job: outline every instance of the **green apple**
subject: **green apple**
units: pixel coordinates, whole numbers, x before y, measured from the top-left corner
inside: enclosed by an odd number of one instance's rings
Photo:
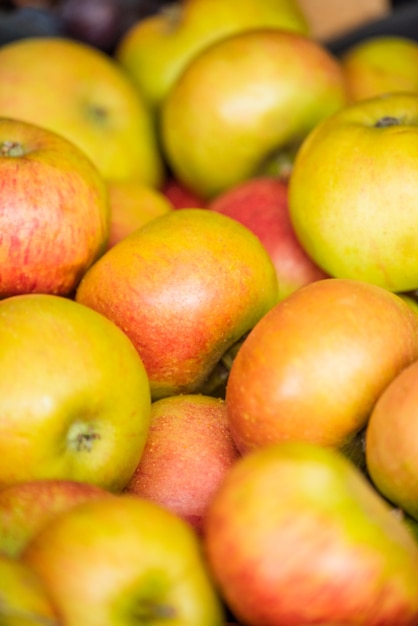
[[[150,397],[149,382],[142,362],[127,335],[108,319],[70,299],[46,294],[23,294],[0,301],[0,455],[0,487],[23,481],[49,478],[73,480],[91,483],[111,491],[119,491],[126,485],[138,463],[147,437],[150,419]]]
[[[288,30],[272,29],[259,29],[229,36],[207,48],[191,61],[167,96],[162,106],[159,125],[162,149],[171,170],[179,181],[203,198],[209,198],[254,175],[288,168],[300,143],[315,125],[346,104],[345,83],[339,61],[323,45],[309,37]]]
[[[395,292],[414,291],[418,286],[418,206],[416,199],[418,192],[418,93],[393,93],[352,104],[344,108],[319,124],[305,140],[296,157],[289,184],[289,212],[297,236],[310,257],[332,277],[365,280]]]
[[[349,46],[340,57],[347,84],[350,100],[355,101],[366,99],[390,92],[418,91],[418,41],[409,37],[390,35],[378,35],[368,37]]]
[[[0,116],[17,118],[43,126],[60,134],[70,140],[85,152],[106,179],[135,179],[154,187],[162,183],[164,168],[158,145],[151,113],[135,87],[117,62],[109,56],[95,48],[79,41],[61,37],[38,36],[15,40],[0,47]]]
[[[189,525],[173,513],[148,500],[132,495],[125,494],[109,498],[99,499],[81,504],[55,519],[29,543],[22,555],[22,561],[33,569],[43,582],[66,626],[122,626],[145,624],[171,624],[175,626],[222,626],[224,622],[223,608],[202,554],[200,542]]]
[[[0,552],[0,624],[7,626],[61,626],[61,621],[41,580],[33,570],[27,565],[12,557]]]
[[[101,497],[109,492],[95,485],[85,482],[60,479],[38,479],[14,483],[0,489],[0,552],[18,558],[23,549],[31,538],[45,525],[57,515],[80,503],[92,498]]]
[[[144,451],[136,470],[124,491],[138,495],[154,501],[174,512],[189,523],[200,534],[208,505],[229,470],[239,455],[230,433],[225,402],[223,399],[199,394],[180,394],[161,399],[152,404],[150,429]]]
[[[296,0],[206,0],[185,0],[169,3],[156,12],[136,22],[125,34],[120,41],[115,52],[116,58],[131,76],[148,103],[157,110],[185,68],[198,53],[215,42],[232,34],[264,27],[277,28],[284,28],[305,34],[309,34],[309,25]]]
[[[153,400],[180,393],[205,392],[212,396],[212,375],[214,370],[222,373],[219,365],[234,346],[278,300],[277,278],[274,266],[267,252],[259,240],[250,230],[231,218],[206,209],[180,209],[171,211],[152,220],[108,250],[85,274],[77,289],[76,301],[95,310],[110,319],[126,333],[137,349],[148,375]]]
[[[418,317],[408,304],[399,296],[381,287],[361,281],[329,278],[310,283],[291,294],[266,313],[243,342],[231,366],[226,391],[226,401],[231,432],[238,448],[243,453],[270,443],[288,440],[309,442],[329,447],[339,448],[352,458],[363,458],[357,454],[364,440],[362,436],[374,404],[384,389],[402,369],[418,358]]]
[[[49,130],[20,120],[0,118],[0,264],[2,269],[0,276],[0,298],[22,293],[39,292],[67,295],[72,293],[86,270],[106,249],[110,227],[110,212],[108,194],[104,180],[85,153],[68,140]]]
[[[390,506],[378,493],[360,471],[338,451],[305,442],[284,442],[266,446],[239,459],[228,473],[208,508],[203,539],[206,558],[221,593],[239,621],[249,626],[269,625],[290,626],[321,624],[341,624],[415,626],[418,622],[418,545],[402,521],[394,515]]]
[[[417,408],[418,396],[418,360],[414,362],[400,372],[382,392],[371,413],[366,432],[366,460],[368,472],[376,487],[387,499],[418,521],[418,412]]]

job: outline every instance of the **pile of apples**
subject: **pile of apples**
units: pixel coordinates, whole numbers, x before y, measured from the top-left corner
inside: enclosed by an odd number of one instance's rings
[[[132,24],[111,55],[85,42],[62,36],[27,37],[0,46],[0,623],[9,626],[122,626],[146,624],[182,626],[418,626],[418,42],[389,36],[360,43],[338,58],[310,34],[309,24],[295,0],[183,0]]]

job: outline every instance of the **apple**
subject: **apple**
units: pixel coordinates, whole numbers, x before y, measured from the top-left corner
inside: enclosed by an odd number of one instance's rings
[[[418,91],[418,75],[417,71],[418,57],[418,40],[402,36],[385,34],[367,37],[351,45],[340,56],[347,84],[350,100],[355,101],[362,100],[391,92]]]
[[[30,292],[40,292],[68,295],[72,293],[85,271],[106,249],[110,220],[108,195],[104,180],[84,152],[66,139],[47,129],[15,119],[0,118],[0,262],[2,269],[0,277],[0,298]]]
[[[110,229],[108,243],[108,248],[112,247],[122,239],[138,228],[139,228],[152,219],[168,212],[174,208],[166,196],[160,191],[154,188],[134,180],[114,180],[108,182],[107,186],[108,190],[110,207]]]
[[[300,244],[295,235],[293,227],[289,217],[288,204],[288,183],[285,179],[269,176],[257,176],[234,186],[217,196],[208,204],[208,208],[233,218],[241,223],[257,235],[271,257],[277,272],[279,288],[279,300],[283,299],[301,286],[327,277],[324,271],[312,262]]]
[[[418,412],[417,408],[418,394],[417,386],[418,380],[418,360],[414,362],[400,372],[383,391],[372,410],[366,432],[366,460],[368,472],[376,488],[390,501],[418,521]]]
[[[168,176],[162,187],[161,191],[171,203],[175,209],[192,208],[206,208],[206,201],[205,201],[172,176]]]
[[[0,552],[0,623],[5,626],[23,626],[27,625],[52,626],[57,626],[61,624],[54,606],[42,582],[35,572],[27,565],[12,557]]]
[[[418,288],[418,206],[416,199],[418,192],[418,93],[392,93],[352,104],[321,122],[306,139],[296,157],[289,184],[289,212],[297,237],[311,258],[331,276],[367,281],[395,292],[409,292]]]
[[[154,502],[128,494],[99,499],[78,505],[54,520],[34,537],[22,554],[22,562],[31,567],[44,584],[66,626],[92,626],[136,624],[169,623],[175,626],[220,626],[224,624],[223,608],[202,554],[200,541],[186,522]]]
[[[271,259],[259,240],[251,231],[231,218],[206,209],[179,209],[156,218],[111,248],[86,272],[77,289],[75,296],[76,301],[107,317],[124,331],[137,349],[147,373],[153,400],[181,393],[205,393],[212,396],[214,370],[221,374],[222,361],[228,360],[235,347],[255,324],[278,300],[277,276]]]
[[[381,287],[361,281],[329,278],[313,282],[299,289],[277,304],[258,322],[244,341],[231,366],[226,389],[226,402],[231,433],[239,450],[243,454],[271,443],[287,440],[309,442],[342,450],[351,458],[360,458],[358,448],[363,442],[362,435],[375,402],[388,384],[402,369],[418,358],[418,317],[408,304],[399,296]]]
[[[208,508],[204,530],[204,551],[211,571],[222,595],[239,620],[248,626],[304,626],[320,624],[343,624],[415,626],[418,622],[418,545],[407,528],[392,512],[391,508],[356,467],[338,451],[305,442],[285,442],[269,445],[240,458],[230,470]]]
[[[186,521],[200,534],[207,508],[213,496],[230,468],[239,456],[230,433],[224,399],[198,394],[185,394],[167,397],[154,402],[151,411],[151,425],[144,451],[136,470],[124,491],[152,500],[172,511]]]
[[[309,27],[304,14],[295,0],[224,0],[184,0],[167,3],[159,11],[134,23],[121,38],[115,50],[115,56],[136,83],[140,92],[154,109],[158,109],[186,67],[200,52],[214,43],[233,34],[264,27],[277,28],[284,28],[305,34],[309,34]]]
[[[47,294],[24,294],[0,300],[0,417],[0,487],[29,480],[48,479],[64,479],[91,483],[113,492],[121,491],[132,475],[143,451],[149,428],[150,416],[150,393],[148,379],[141,359],[125,333],[108,319],[71,299]]]
[[[62,37],[37,36],[15,40],[0,47],[0,84],[8,86],[0,91],[0,116],[13,117],[42,126],[61,134],[83,150],[96,166],[105,179],[132,179],[157,187],[162,183],[164,168],[151,113],[133,84],[117,62],[103,52],[85,43]]]
[[[95,485],[85,482],[61,479],[40,479],[14,483],[0,489],[0,552],[18,558],[23,549],[32,537],[45,525],[57,515],[80,503],[92,498],[101,497],[109,492]]]
[[[266,172],[288,170],[299,145],[311,129],[319,122],[344,106],[347,100],[344,78],[339,61],[323,45],[309,37],[290,31],[269,28],[254,30],[233,35],[215,43],[192,60],[170,91],[162,104],[159,120],[161,148],[170,169],[180,182],[204,199],[211,198],[240,182]]]

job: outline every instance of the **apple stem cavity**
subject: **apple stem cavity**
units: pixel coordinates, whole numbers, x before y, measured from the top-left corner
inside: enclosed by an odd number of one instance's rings
[[[74,422],[71,426],[68,432],[67,439],[70,448],[78,452],[91,452],[95,441],[100,439],[100,435],[96,432],[94,430],[91,425],[81,422]]]
[[[0,152],[1,156],[8,157],[19,157],[24,156],[25,152],[22,144],[16,141],[6,140],[8,141],[3,141],[0,145]]]
[[[400,125],[402,121],[398,118],[391,116],[384,116],[377,121],[375,125],[376,128],[386,127]]]

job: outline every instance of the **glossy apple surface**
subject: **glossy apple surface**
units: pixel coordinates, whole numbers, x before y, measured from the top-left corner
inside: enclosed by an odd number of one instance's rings
[[[93,309],[107,317],[124,330],[137,349],[148,375],[153,400],[178,393],[194,393],[208,389],[206,383],[224,356],[278,300],[277,276],[272,261],[259,240],[251,231],[232,219],[206,209],[183,209],[172,211],[153,220],[106,252],[83,277],[76,294],[77,302]]]
[[[81,42],[61,37],[39,37],[17,39],[0,48],[0,83],[9,87],[0,91],[0,115],[17,118],[43,126],[60,134],[73,142],[86,153],[106,179],[134,179],[156,187],[162,183],[163,169],[151,114],[132,83],[126,76],[114,59],[93,47]]]
[[[393,513],[391,508],[353,464],[336,451],[306,443],[287,442],[268,446],[243,457],[232,467],[208,509],[204,533],[204,546],[209,565],[224,597],[240,621],[249,626],[293,626],[321,624],[361,624],[365,626],[380,624],[415,625],[418,619],[418,545],[409,531]]]
[[[51,478],[88,482],[111,491],[122,490],[139,462],[148,432],[150,415],[150,393],[147,375],[136,350],[125,334],[105,317],[67,298],[42,294],[26,294],[1,300],[0,305],[0,342],[2,346],[0,360],[0,487],[27,480]]]
[[[418,191],[418,93],[394,93],[364,101],[346,107],[318,125],[306,140],[296,156],[289,184],[289,212],[295,231],[301,243],[313,260],[331,276],[363,280],[396,292],[414,291],[418,285],[418,250],[415,243],[418,236],[418,206],[416,202]]]
[[[290,158],[301,141],[318,122],[343,107],[346,102],[346,90],[339,61],[323,46],[311,38],[294,32],[276,29],[260,29],[234,35],[215,43],[193,59],[170,91],[161,108],[160,132],[163,153],[176,178],[204,199],[213,197],[235,184],[271,169],[275,165]]]
[[[90,626],[169,623],[175,626],[222,626],[224,622],[223,609],[202,555],[200,542],[191,528],[174,514],[150,501],[130,495],[122,495],[81,504],[52,522],[32,540],[23,553],[21,560],[37,573],[53,600],[67,626]]]

